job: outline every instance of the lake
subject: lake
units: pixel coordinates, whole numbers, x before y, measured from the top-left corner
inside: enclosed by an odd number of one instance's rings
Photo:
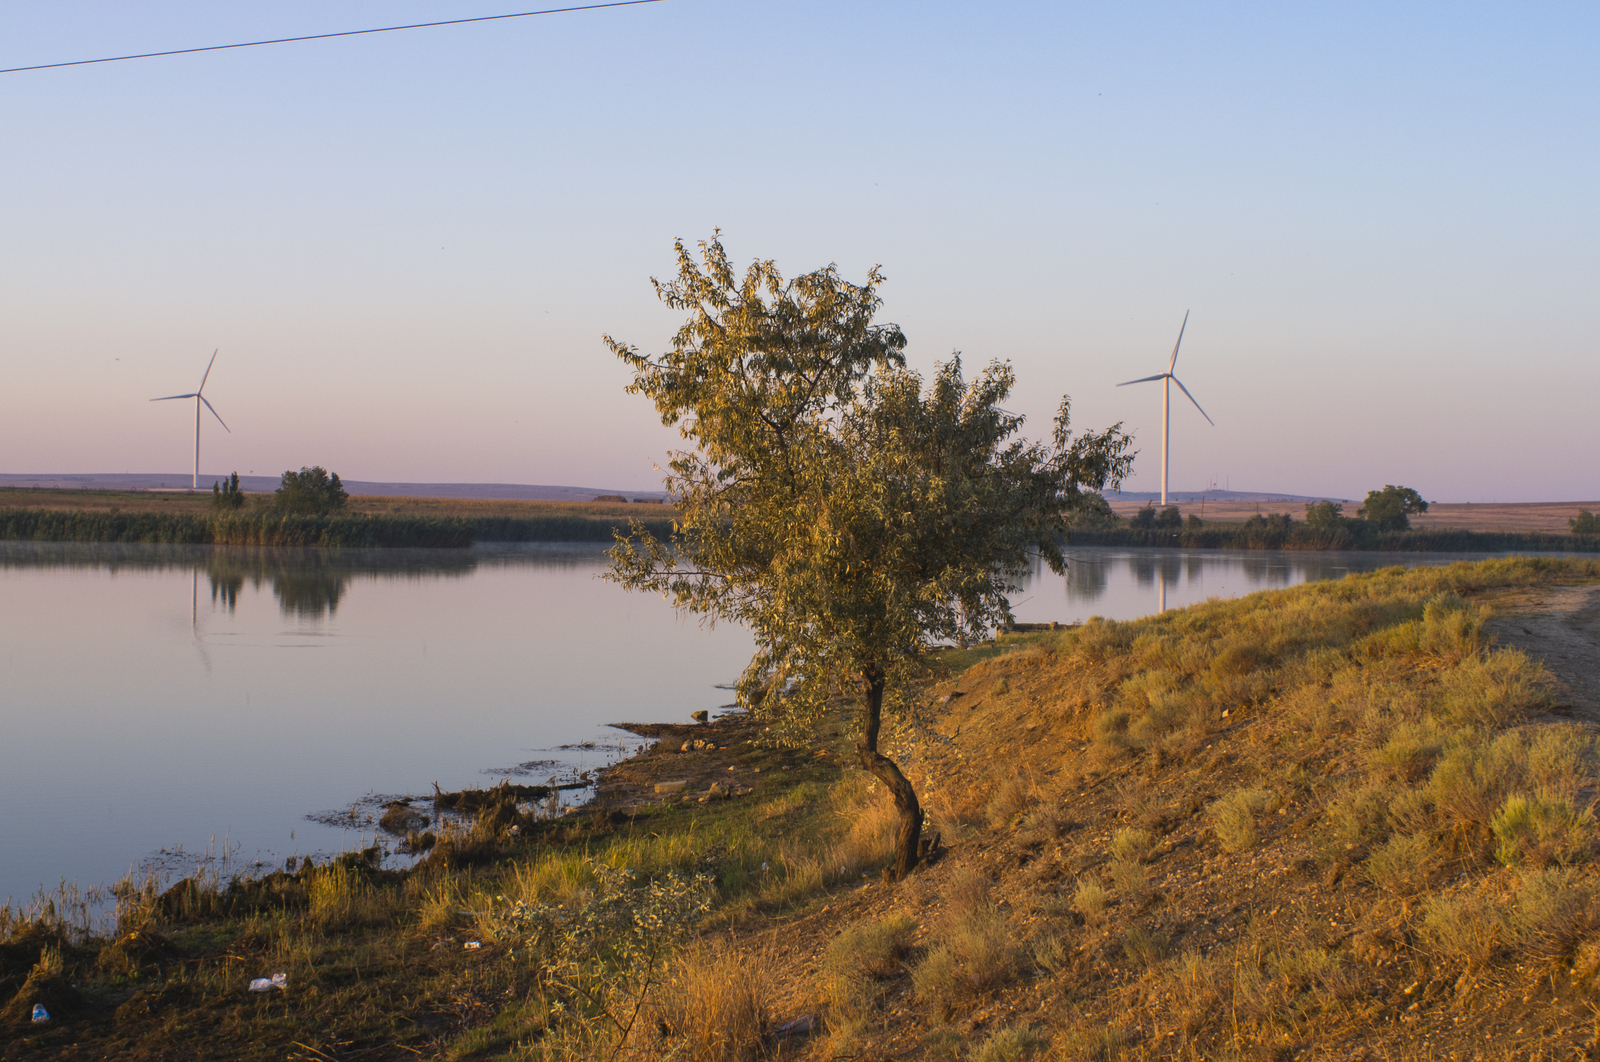
[[[629,593],[596,578],[606,565],[602,544],[483,545],[467,550],[294,550],[0,542],[0,870],[0,898],[22,901],[69,880],[86,887],[111,882],[131,870],[189,873],[199,859],[229,855],[223,874],[307,854],[329,854],[372,842],[370,824],[333,817],[362,801],[369,812],[382,798],[492,784],[505,776],[533,782],[595,766],[632,745],[611,722],[687,720],[690,711],[719,708],[752,651],[749,633],[732,626],[703,627],[655,597]],[[1067,579],[1038,569],[1013,598],[1018,620],[1076,622],[1092,614],[1125,620],[1170,607],[1397,563],[1429,564],[1468,559],[1465,555],[1257,553],[1074,549]]]

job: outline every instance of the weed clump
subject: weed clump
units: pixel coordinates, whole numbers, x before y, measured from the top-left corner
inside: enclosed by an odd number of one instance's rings
[[[771,1029],[771,1013],[766,984],[759,967],[726,943],[711,943],[689,948],[674,964],[662,994],[660,1028],[682,1051],[674,1056],[698,1062],[747,1062],[766,1057],[765,1048]]]
[[[844,931],[829,944],[822,965],[822,994],[828,1009],[828,1024],[837,1033],[848,1034],[865,1024],[880,1000],[883,983],[903,971],[903,964],[918,927],[916,920],[902,911],[878,921],[854,926]]]
[[[1279,801],[1271,791],[1247,787],[1234,790],[1211,805],[1208,811],[1214,831],[1225,849],[1231,852],[1243,851],[1254,847],[1259,843],[1258,820],[1260,816],[1276,809]]]

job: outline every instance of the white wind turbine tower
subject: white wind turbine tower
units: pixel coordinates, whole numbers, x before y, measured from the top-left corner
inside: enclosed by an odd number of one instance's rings
[[[1168,372],[1121,383],[1117,387],[1158,380],[1163,381],[1163,417],[1161,482],[1162,506],[1168,505],[1169,430],[1170,426],[1170,384],[1176,384],[1210,423],[1215,426],[1211,419],[1173,372],[1189,314],[1187,311],[1172,353]]]
[[[200,386],[196,392],[150,399],[151,402],[177,399],[192,398],[196,399],[195,446],[194,473],[192,483],[192,489],[198,490],[198,478],[200,443],[201,405],[210,410],[227,432],[232,432],[202,393],[218,351],[214,350],[212,357],[207,366]]]

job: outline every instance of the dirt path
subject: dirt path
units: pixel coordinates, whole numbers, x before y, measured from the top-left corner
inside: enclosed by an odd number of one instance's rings
[[[1600,586],[1550,586],[1495,595],[1489,602],[1497,613],[1487,626],[1502,646],[1518,648],[1544,663],[1558,681],[1557,706],[1560,713],[1600,724]]]

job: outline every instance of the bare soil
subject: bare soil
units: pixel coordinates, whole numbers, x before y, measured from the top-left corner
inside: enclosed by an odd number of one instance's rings
[[[1557,713],[1600,724],[1600,586],[1549,586],[1503,593],[1488,599],[1497,614],[1488,626],[1502,645],[1519,649],[1542,661],[1557,681]]]

